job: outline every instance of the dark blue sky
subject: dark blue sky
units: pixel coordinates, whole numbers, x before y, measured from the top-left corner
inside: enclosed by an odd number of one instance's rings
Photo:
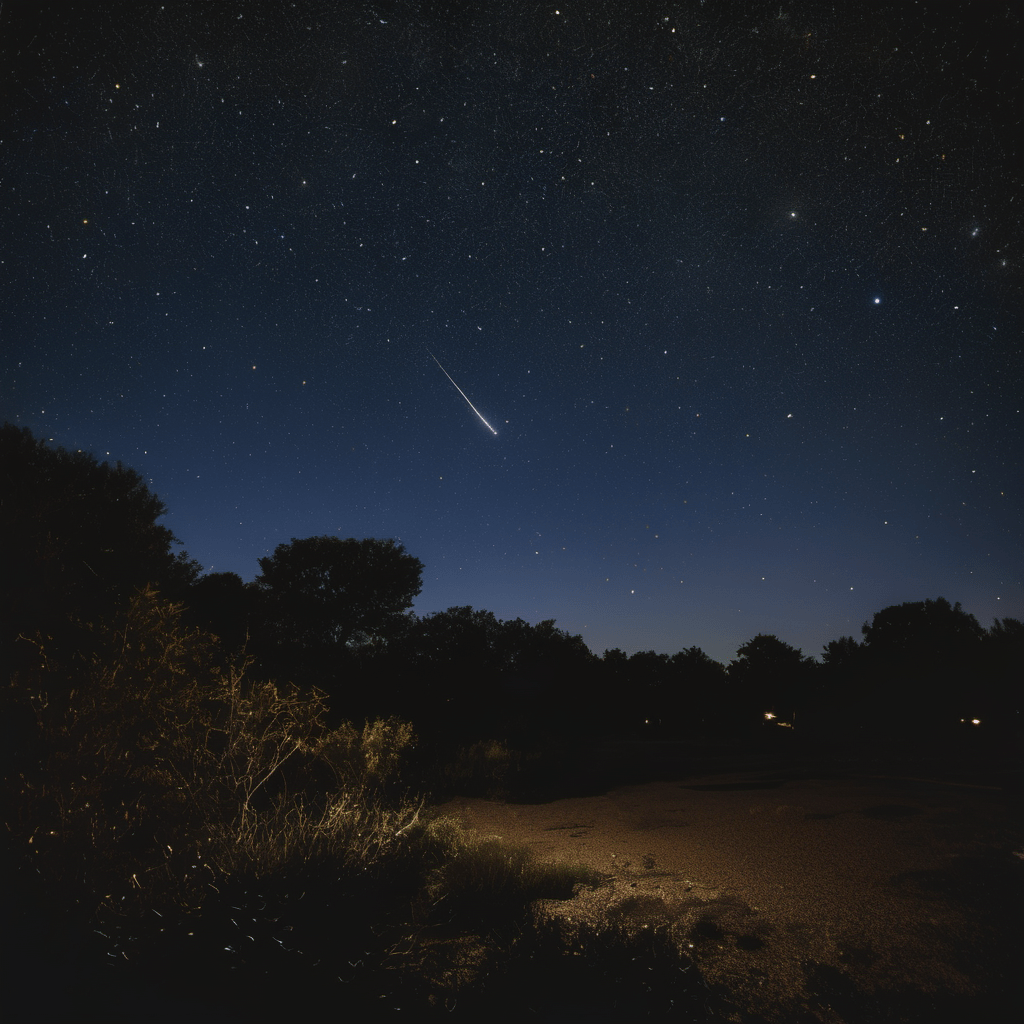
[[[723,662],[760,631],[815,653],[889,604],[945,595],[980,618],[1023,617],[1020,19],[1013,5],[590,3],[158,4],[3,5],[0,9],[2,241],[1,415],[61,444],[135,466],[170,508],[166,522],[207,570],[256,575],[257,559],[295,536],[395,537],[426,564],[418,612],[466,604],[579,632],[591,647],[674,651],[696,644]],[[483,424],[430,356],[431,352],[497,433]]]

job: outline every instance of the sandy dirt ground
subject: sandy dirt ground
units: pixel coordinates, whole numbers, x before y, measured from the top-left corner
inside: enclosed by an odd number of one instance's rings
[[[480,832],[526,844],[544,859],[580,860],[608,874],[608,882],[569,901],[548,903],[543,910],[571,926],[574,921],[668,928],[696,961],[707,983],[720,988],[741,1011],[770,1020],[798,1019],[853,1023],[850,1006],[886,1007],[888,997],[913,995],[917,1005],[941,1005],[944,997],[996,1008],[1003,999],[1020,1001],[1017,981],[1021,952],[1018,920],[1024,888],[1024,834],[1013,797],[998,787],[923,777],[856,774],[828,777],[762,771],[620,787],[601,795],[531,805],[458,798],[438,809]],[[893,1010],[892,1020],[909,1019]]]

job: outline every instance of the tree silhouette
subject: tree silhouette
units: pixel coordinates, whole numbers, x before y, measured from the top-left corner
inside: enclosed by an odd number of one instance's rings
[[[405,693],[413,720],[430,722],[433,729],[446,732],[477,728],[485,731],[492,724],[496,682],[507,667],[508,661],[499,639],[501,624],[491,612],[466,606],[458,606],[423,616],[414,623],[410,636],[412,655],[409,677],[413,691]]]
[[[558,628],[552,618],[532,625],[518,618],[504,623],[505,635],[510,638],[514,657],[505,675],[503,688],[508,718],[523,735],[563,735],[567,732],[583,735],[589,733],[597,718],[592,683],[596,659],[581,637]]]
[[[629,685],[629,656],[620,648],[606,649],[601,657],[601,677],[604,690],[612,690],[618,693],[625,692]]]
[[[717,728],[724,720],[727,709],[728,686],[725,666],[713,659],[697,646],[676,653],[670,659],[673,675],[672,687],[665,700],[664,720],[671,725],[672,731],[691,731]]]
[[[668,695],[672,687],[673,674],[668,655],[651,650],[635,652],[628,660],[629,695],[627,704],[635,720],[635,727],[649,733],[660,733],[663,723],[663,716]]]
[[[884,651],[896,657],[904,652],[913,651],[915,657],[920,657],[925,647],[946,651],[956,649],[966,645],[971,648],[981,640],[984,631],[974,616],[964,611],[959,602],[952,606],[944,597],[936,599],[890,606],[876,613],[870,623],[861,626],[865,645],[872,651]]]
[[[984,640],[984,676],[988,684],[987,691],[983,696],[977,713],[991,717],[991,725],[998,725],[1000,731],[1019,735],[1024,727],[1020,680],[1024,673],[1024,623],[1012,617],[994,620]]]
[[[832,640],[825,645],[821,656],[823,664],[834,670],[843,670],[858,663],[860,647],[852,636],[843,636],[836,640]]]
[[[718,727],[721,710],[728,700],[725,667],[712,659],[699,647],[694,646],[670,656],[652,651],[638,651],[629,657],[619,648],[606,650],[601,658],[597,677],[604,692],[613,693],[617,699],[604,708],[604,731],[617,734],[677,736]]]
[[[963,710],[969,712],[969,705],[989,683],[979,677],[985,632],[975,617],[941,598],[890,606],[876,613],[870,623],[863,624],[865,662],[870,670],[873,700],[899,727],[911,722],[950,721]]]
[[[815,665],[812,659],[804,657],[801,651],[771,635],[759,634],[737,649],[738,658],[730,663],[728,673],[733,696],[739,708],[749,715],[770,713],[787,716],[813,700],[813,685]]]
[[[414,620],[408,635],[409,652],[403,692],[405,701],[396,711],[428,725],[434,734],[463,740],[487,738],[535,737],[542,732],[563,729],[575,712],[578,719],[585,702],[581,691],[585,688],[595,659],[580,637],[559,630],[552,619],[533,625],[521,619],[501,621],[488,611],[461,605]]]
[[[240,576],[232,572],[219,572],[204,575],[194,582],[185,596],[186,609],[185,616],[190,623],[205,631],[216,635],[227,650],[235,652],[245,647],[251,630],[256,627],[255,588],[244,583]]]
[[[328,686],[333,678],[351,664],[353,652],[386,644],[390,636],[401,631],[404,615],[421,588],[422,563],[393,540],[339,538],[331,536],[317,536],[278,545],[273,555],[259,559],[261,573],[254,582],[259,599],[260,634],[257,647],[268,665],[304,676],[302,682]]]
[[[99,463],[93,455],[81,451],[70,452],[35,438],[29,430],[6,423],[0,429],[0,530],[5,542],[4,570],[0,577],[0,616],[4,641],[8,646],[21,633],[58,629],[69,617],[92,620],[130,597],[137,588],[153,584],[169,597],[180,597],[199,573],[199,565],[183,553],[175,555],[171,548],[178,542],[170,530],[156,521],[167,512],[164,503],[150,491],[137,471],[118,464]]]

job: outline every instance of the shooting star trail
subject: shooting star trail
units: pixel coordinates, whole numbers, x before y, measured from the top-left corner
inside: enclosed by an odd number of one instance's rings
[[[490,430],[493,435],[497,436],[497,432],[480,413],[462,390],[451,377],[429,349],[427,352],[464,399],[483,424]]]

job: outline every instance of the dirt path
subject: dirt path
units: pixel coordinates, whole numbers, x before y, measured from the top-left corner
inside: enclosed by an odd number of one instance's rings
[[[1014,989],[1021,950],[1017,920],[1024,891],[1024,832],[1006,794],[997,789],[925,779],[881,777],[794,778],[764,773],[707,777],[618,788],[598,796],[527,806],[460,798],[439,809],[475,829],[529,845],[543,858],[579,859],[611,875],[608,884],[565,903],[551,903],[545,909],[567,923],[614,921],[630,926],[667,927],[696,958],[707,981],[726,990],[739,1009],[772,1020],[808,1019],[852,1024],[867,1019],[910,1020],[964,1003],[995,1006]]]

